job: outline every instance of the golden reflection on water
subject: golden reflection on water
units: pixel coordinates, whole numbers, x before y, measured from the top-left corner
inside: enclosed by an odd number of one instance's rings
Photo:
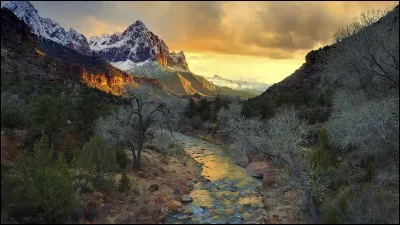
[[[199,207],[206,207],[210,209],[211,217],[226,217],[238,212],[244,213],[246,211],[243,207],[241,212],[236,207],[248,204],[257,204],[262,203],[262,199],[247,192],[250,189],[260,185],[260,182],[247,174],[244,169],[234,164],[221,148],[215,145],[210,144],[198,139],[185,136],[181,139],[185,144],[185,150],[190,156],[203,165],[202,175],[211,181],[210,183],[204,182],[200,182],[196,184],[194,190],[189,194],[193,199],[192,203],[185,205],[186,208]],[[242,191],[245,195],[240,195]]]
[[[213,206],[213,199],[210,195],[210,192],[207,190],[196,189],[192,191],[190,195],[191,195],[192,198],[196,199],[196,204],[200,205],[201,206],[206,206],[210,208]]]

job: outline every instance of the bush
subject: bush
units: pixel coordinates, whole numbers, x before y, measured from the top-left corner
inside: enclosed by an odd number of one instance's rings
[[[336,172],[333,168],[325,169],[321,168],[323,167],[311,167],[309,168],[308,179],[309,177],[308,186],[310,191],[314,202],[317,206],[321,205],[325,200],[326,199],[326,195],[332,182],[331,178],[336,176]]]
[[[106,148],[103,138],[97,135],[90,138],[88,142],[84,144],[83,148],[78,160],[78,167],[84,168],[91,172],[94,172],[98,174],[102,173],[115,171],[116,167],[116,153],[111,149]]]
[[[322,123],[327,121],[329,117],[329,109],[326,107],[320,106],[316,106],[318,107],[310,108],[302,107],[300,111],[300,113],[299,117],[303,119],[307,120],[307,121],[309,125],[317,123]]]
[[[369,156],[373,155],[377,156],[392,153],[398,156],[399,148],[399,106],[398,95],[396,96],[379,99],[369,99],[362,92],[354,93],[346,91],[344,92],[338,92],[334,98],[333,115],[327,124],[329,142],[332,144],[347,150],[354,150],[365,156]]]
[[[129,177],[128,179],[127,174],[125,170],[122,173],[119,183],[118,189],[120,192],[124,192],[128,190],[129,190],[131,185],[130,184]]]
[[[168,155],[184,155],[185,153],[183,145],[177,142],[174,138],[171,133],[164,131],[159,130],[161,131],[157,131],[154,135],[153,142],[154,146],[152,146],[155,150],[163,154]]]
[[[365,168],[365,180],[368,181],[372,181],[376,176],[376,167],[370,162],[368,162]]]
[[[127,157],[125,152],[122,148],[118,148],[116,151],[116,160],[118,164],[120,169],[125,169],[128,163],[128,157]]]
[[[6,127],[5,131],[4,129],[5,135],[8,139],[13,140],[16,138],[16,134],[14,130],[12,129],[7,129]]]
[[[169,155],[180,156],[185,155],[185,153],[183,145],[178,143],[173,143],[173,145],[168,149],[168,153]]]
[[[17,173],[21,178],[22,184],[18,186],[17,191],[18,200],[15,203],[27,204],[28,207],[35,211],[38,218],[42,218],[49,222],[59,223],[61,222],[65,222],[70,216],[74,207],[75,201],[72,184],[72,180],[65,158],[61,152],[56,159],[54,149],[49,147],[49,141],[46,135],[41,137],[40,141],[35,143],[33,154],[25,151],[21,153],[20,157],[17,164]]]
[[[334,156],[333,154],[328,148],[327,132],[326,127],[323,126],[318,129],[318,139],[317,146],[311,157],[310,164],[313,167],[320,167],[324,169],[326,169],[334,164]]]
[[[18,106],[9,106],[6,108],[1,110],[1,126],[12,128],[22,125],[24,125],[23,118],[23,116]]]
[[[373,186],[369,184],[363,184],[352,188],[346,187],[338,194],[338,198],[331,201],[327,201],[327,205],[323,207],[322,211],[324,215],[326,222],[349,223],[392,223],[398,224],[399,220],[398,207],[399,202],[399,198],[394,196],[397,194],[378,188],[373,188]]]
[[[68,131],[70,127],[67,121],[69,119],[68,116],[71,110],[68,106],[70,102],[65,96],[44,95],[38,96],[30,106],[29,111],[30,124],[29,128],[29,132],[32,139],[39,137],[43,132],[48,135],[49,135],[50,143],[55,144],[60,133]]]
[[[270,95],[266,95],[265,98],[257,98],[249,100],[243,103],[241,110],[241,115],[245,116],[246,118],[260,116],[264,118],[270,119],[269,118],[273,117],[276,106],[274,101]]]

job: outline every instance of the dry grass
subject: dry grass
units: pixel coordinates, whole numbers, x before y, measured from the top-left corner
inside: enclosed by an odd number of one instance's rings
[[[132,170],[132,152],[125,150],[129,159],[127,175],[132,187],[127,193],[120,194],[116,192],[113,197],[115,199],[123,199],[114,202],[112,210],[104,212],[100,221],[104,221],[108,223],[159,223],[167,214],[166,202],[169,200],[180,200],[182,195],[190,192],[192,187],[189,185],[189,181],[200,175],[201,169],[193,159],[186,159],[186,166],[184,162],[184,156],[170,156],[166,157],[165,155],[155,151],[144,149],[142,153],[142,158],[141,171]],[[150,185],[158,184],[159,190],[152,192],[149,189]],[[114,177],[117,185],[122,174],[118,173]],[[161,162],[166,159],[168,164]]]

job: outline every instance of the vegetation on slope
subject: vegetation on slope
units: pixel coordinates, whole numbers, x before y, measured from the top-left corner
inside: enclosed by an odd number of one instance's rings
[[[220,112],[219,117],[222,129],[240,155],[248,155],[254,152],[272,156],[273,161],[284,168],[295,183],[296,188],[304,191],[313,221],[332,223],[398,223],[399,185],[399,63],[399,6],[376,22],[347,36],[340,42],[309,53],[306,57],[306,63],[297,71],[279,83],[272,86],[260,96],[245,102],[242,107],[234,103]],[[310,131],[307,136],[300,136],[306,129],[301,122],[301,118],[308,120]],[[322,108],[314,115],[304,115],[304,109],[314,111],[318,107]],[[298,124],[290,129],[290,124]],[[311,151],[303,150],[307,146]]]

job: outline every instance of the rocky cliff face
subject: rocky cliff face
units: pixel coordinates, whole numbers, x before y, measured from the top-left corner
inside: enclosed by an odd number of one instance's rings
[[[72,28],[68,31],[64,30],[59,24],[50,19],[40,17],[38,12],[32,5],[32,4],[26,1],[11,1],[5,5],[4,4],[4,8],[7,8],[13,12],[17,17],[25,22],[32,32],[38,36],[51,40],[75,50],[83,54],[88,54],[90,51],[89,45],[85,37],[81,34],[80,34]]]
[[[167,55],[167,65],[172,68],[177,69],[175,70],[189,71],[189,69],[188,65],[186,61],[186,58],[182,50],[179,53],[171,52]]]
[[[175,69],[187,71],[189,70],[184,54],[182,51],[178,53],[173,52],[169,52],[169,49],[165,42],[152,32],[148,30],[142,21],[138,20],[127,28],[123,33],[106,34],[89,38],[90,48],[104,59],[117,65],[125,65],[118,68],[128,70],[130,69],[129,64],[135,63],[139,63],[147,61],[155,61],[163,67],[169,66]]]
[[[97,36],[89,38],[90,48],[97,53],[104,59],[110,62],[117,62],[129,60],[136,63],[142,62],[148,60],[156,61],[161,65],[167,65],[167,56],[169,52],[168,48],[164,42],[159,37],[148,30],[142,21],[138,20],[127,28],[123,33],[116,33],[112,35],[105,34],[98,37]]]
[[[87,39],[82,35],[71,28],[68,32],[58,24],[50,19],[45,19],[40,17],[38,12],[28,1],[11,1],[3,7],[12,11],[17,17],[25,22],[33,33],[38,37],[39,45],[54,57],[61,58],[66,61],[76,64],[85,64],[92,68],[96,64],[104,64],[104,60],[108,62],[115,67],[121,70],[132,74],[159,80],[159,82],[149,82],[160,88],[171,91],[177,95],[198,94],[209,96],[216,94],[216,86],[205,79],[190,72],[184,53],[181,51],[177,53],[171,52],[165,42],[147,28],[143,22],[139,20],[132,24],[123,33],[105,34]],[[107,90],[105,84],[114,84],[113,80],[105,82],[106,78],[102,71],[82,73],[83,81],[90,82],[90,85]],[[58,43],[82,54],[74,54],[53,44]],[[130,80],[131,79],[115,79],[116,84]]]
[[[170,93],[158,80],[149,78],[139,78],[118,69],[112,66],[107,62],[95,56],[90,56],[84,55],[51,40],[34,35],[23,20],[19,20],[8,8],[2,8],[1,17],[2,24],[1,29],[1,44],[2,60],[2,74],[12,73],[13,65],[17,64],[23,69],[22,72],[31,79],[38,80],[42,82],[52,82],[61,83],[67,85],[77,85],[84,84],[101,90],[108,93],[110,92],[115,95],[120,95],[124,85],[129,84],[138,87],[141,85],[148,85],[160,89],[166,93]]]

